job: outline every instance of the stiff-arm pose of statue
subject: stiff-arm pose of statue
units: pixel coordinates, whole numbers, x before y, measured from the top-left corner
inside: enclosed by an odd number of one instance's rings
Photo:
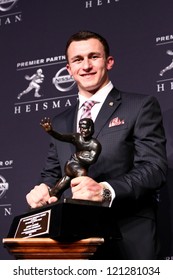
[[[66,163],[64,170],[65,174],[58,182],[50,191],[51,196],[55,196],[59,199],[65,190],[70,187],[70,183],[71,179],[80,176],[86,176],[89,166],[97,161],[99,155],[101,151],[101,145],[98,140],[92,137],[94,130],[94,125],[92,119],[86,118],[80,120],[79,125],[80,133],[76,133],[62,134],[53,130],[51,122],[49,118],[44,118],[40,123],[44,130],[48,133],[53,137],[60,141],[69,142],[76,146],[76,151]]]

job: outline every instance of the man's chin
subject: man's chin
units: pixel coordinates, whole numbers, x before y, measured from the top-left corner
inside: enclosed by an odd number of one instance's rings
[[[91,85],[86,85],[82,87],[83,90],[88,92],[92,94],[96,93],[99,89],[99,86],[97,85],[94,86],[93,84]]]

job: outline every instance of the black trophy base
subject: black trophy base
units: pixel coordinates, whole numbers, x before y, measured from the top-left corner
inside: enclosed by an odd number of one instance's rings
[[[67,199],[63,202],[59,202],[42,207],[36,209],[14,218],[12,223],[7,238],[22,238],[43,237],[47,237],[58,240],[62,241],[71,240],[77,240],[91,237],[114,238],[121,238],[121,235],[116,225],[115,220],[115,213],[113,217],[112,213],[111,208],[101,206],[100,203],[88,201],[71,199]]]

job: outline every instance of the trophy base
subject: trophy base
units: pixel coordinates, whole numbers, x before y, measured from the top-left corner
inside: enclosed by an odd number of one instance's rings
[[[83,200],[70,199],[66,199],[62,202],[56,202],[56,203],[47,205],[43,207],[32,210],[24,214],[15,217],[12,222],[7,238],[21,238],[44,237],[48,237],[57,240],[61,241],[65,241],[78,240],[91,237],[114,238],[121,238],[121,235],[116,225],[115,220],[115,215],[112,214],[111,208],[101,206],[100,202],[94,202]]]

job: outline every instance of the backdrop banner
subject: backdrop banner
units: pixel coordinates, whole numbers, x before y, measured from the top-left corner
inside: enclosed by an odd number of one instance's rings
[[[115,58],[115,66],[110,73],[110,78],[117,88],[125,91],[153,95],[158,99],[162,110],[167,141],[167,151],[169,168],[167,181],[167,185],[161,190],[159,212],[159,230],[162,248],[163,259],[173,259],[173,190],[172,186],[173,178],[173,131],[172,127],[173,111],[173,37],[172,20],[173,0],[165,0],[150,1],[142,0],[87,0],[61,1],[53,0],[49,1],[35,0],[0,0],[0,96],[1,100],[0,111],[0,127],[1,131],[0,144],[0,244],[0,260],[14,259],[3,246],[2,239],[7,236],[11,224],[14,217],[27,211],[26,195],[37,182],[47,154],[49,137],[40,126],[40,120],[44,117],[53,117],[75,103],[77,98],[77,89],[74,81],[66,70],[65,44],[70,35],[80,30],[86,29],[102,34],[109,42],[111,49],[111,53]]]

